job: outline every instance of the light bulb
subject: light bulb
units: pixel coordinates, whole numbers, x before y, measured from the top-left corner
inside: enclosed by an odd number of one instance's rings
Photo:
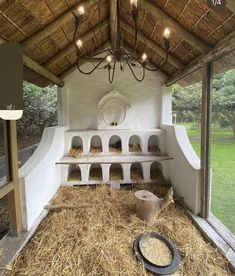
[[[111,64],[112,58],[109,54],[106,59],[106,60],[109,64],[110,62]]]
[[[170,29],[168,28],[167,27],[164,31],[164,37],[167,39],[169,39],[170,35]]]
[[[78,13],[80,16],[85,14],[85,11],[83,6],[80,6],[78,9]]]
[[[77,40],[76,44],[79,49],[81,49],[82,45],[82,41],[80,39],[78,40]]]
[[[142,60],[144,63],[147,59],[147,56],[144,52],[142,56]]]
[[[137,7],[138,3],[138,0],[131,0],[131,5],[135,7]]]

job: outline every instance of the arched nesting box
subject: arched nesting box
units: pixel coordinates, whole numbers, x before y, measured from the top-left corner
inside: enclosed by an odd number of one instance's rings
[[[90,153],[95,154],[102,153],[103,149],[102,146],[102,141],[100,136],[96,135],[91,138],[90,147]]]
[[[158,162],[153,162],[150,167],[150,177],[152,181],[157,181],[162,179],[162,165]]]
[[[72,138],[71,147],[69,154],[72,157],[78,158],[81,154],[82,156],[83,150],[83,142],[81,137],[77,136],[76,136]]]
[[[153,135],[149,137],[148,142],[148,152],[155,153],[161,152],[160,151],[159,147],[159,143],[158,136],[157,135]]]
[[[89,176],[89,180],[96,181],[102,181],[103,177],[102,176],[102,168],[100,164],[92,164],[90,167]]]
[[[109,179],[112,181],[119,181],[123,180],[123,170],[121,164],[113,164],[110,166]]]
[[[68,181],[81,181],[81,171],[79,166],[75,164],[71,164],[69,167],[68,176]]]
[[[140,137],[138,135],[134,135],[130,137],[129,142],[129,152],[137,152],[137,153],[142,151],[142,147]]]
[[[122,142],[120,137],[116,135],[114,135],[110,138],[109,143],[109,151],[112,152],[121,153],[122,151]]]
[[[137,182],[142,180],[144,179],[143,174],[142,165],[139,163],[134,163],[131,165],[130,172],[130,176],[132,181],[137,181]]]

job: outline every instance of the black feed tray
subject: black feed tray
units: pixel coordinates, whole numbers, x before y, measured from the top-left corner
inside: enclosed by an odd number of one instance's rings
[[[178,269],[180,261],[180,257],[179,252],[175,245],[170,240],[156,232],[145,232],[145,233],[138,235],[133,244],[133,246],[134,252],[138,260],[143,263],[144,267],[149,271],[156,275],[168,275],[172,274]],[[172,256],[172,263],[167,266],[159,266],[152,263],[145,258],[142,254],[140,248],[140,246],[146,238],[150,238],[148,237],[156,238],[162,241],[167,245],[171,252]]]

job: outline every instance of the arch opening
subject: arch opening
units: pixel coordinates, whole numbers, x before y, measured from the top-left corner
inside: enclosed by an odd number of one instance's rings
[[[144,179],[143,174],[142,165],[139,163],[134,163],[131,165],[130,172],[131,180],[137,182],[142,181]]]
[[[71,144],[71,148],[69,154],[69,156],[76,158],[78,158],[82,155],[83,151],[83,142],[81,138],[82,137],[76,136],[74,137],[73,138]]]
[[[90,144],[90,153],[95,154],[99,154],[103,152],[102,143],[101,137],[97,135],[96,135],[92,137]]]
[[[154,153],[157,154],[155,153],[160,153],[159,142],[157,135],[153,135],[149,137],[148,142],[148,152]]]
[[[73,164],[69,166],[68,181],[81,181],[81,171],[79,166],[75,164]]]
[[[109,150],[110,152],[121,153],[122,151],[122,145],[121,138],[119,136],[115,135],[111,137],[109,141]]]
[[[150,177],[152,181],[158,181],[163,179],[162,172],[162,165],[158,162],[153,162],[150,167]]]
[[[102,168],[100,164],[92,164],[90,168],[89,175],[89,180],[94,181],[102,181],[103,177],[102,179]]]
[[[142,152],[141,141],[139,136],[138,135],[134,135],[130,137],[129,142],[129,152],[135,153]]]
[[[121,164],[113,164],[110,166],[110,170],[109,179],[112,181],[119,181],[123,180],[123,170]]]

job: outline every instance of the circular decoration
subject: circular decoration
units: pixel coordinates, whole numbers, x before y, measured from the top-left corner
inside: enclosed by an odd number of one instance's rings
[[[180,257],[179,252],[176,247],[170,240],[163,236],[155,232],[145,232],[144,234],[140,234],[135,240],[133,246],[134,252],[138,260],[143,263],[144,267],[149,271],[156,274],[163,275],[167,275],[172,274],[178,269],[180,261]],[[153,263],[146,259],[142,253],[143,249],[143,245],[146,239],[150,239],[154,238],[159,240],[165,243],[169,250],[170,250],[172,257],[171,263],[168,265],[161,266]]]
[[[102,119],[106,126],[110,126],[115,127],[113,126],[118,126],[123,123],[126,117],[127,110],[130,108],[130,105],[127,98],[119,93],[117,90],[114,90],[102,97],[98,105],[98,107],[102,114]]]

